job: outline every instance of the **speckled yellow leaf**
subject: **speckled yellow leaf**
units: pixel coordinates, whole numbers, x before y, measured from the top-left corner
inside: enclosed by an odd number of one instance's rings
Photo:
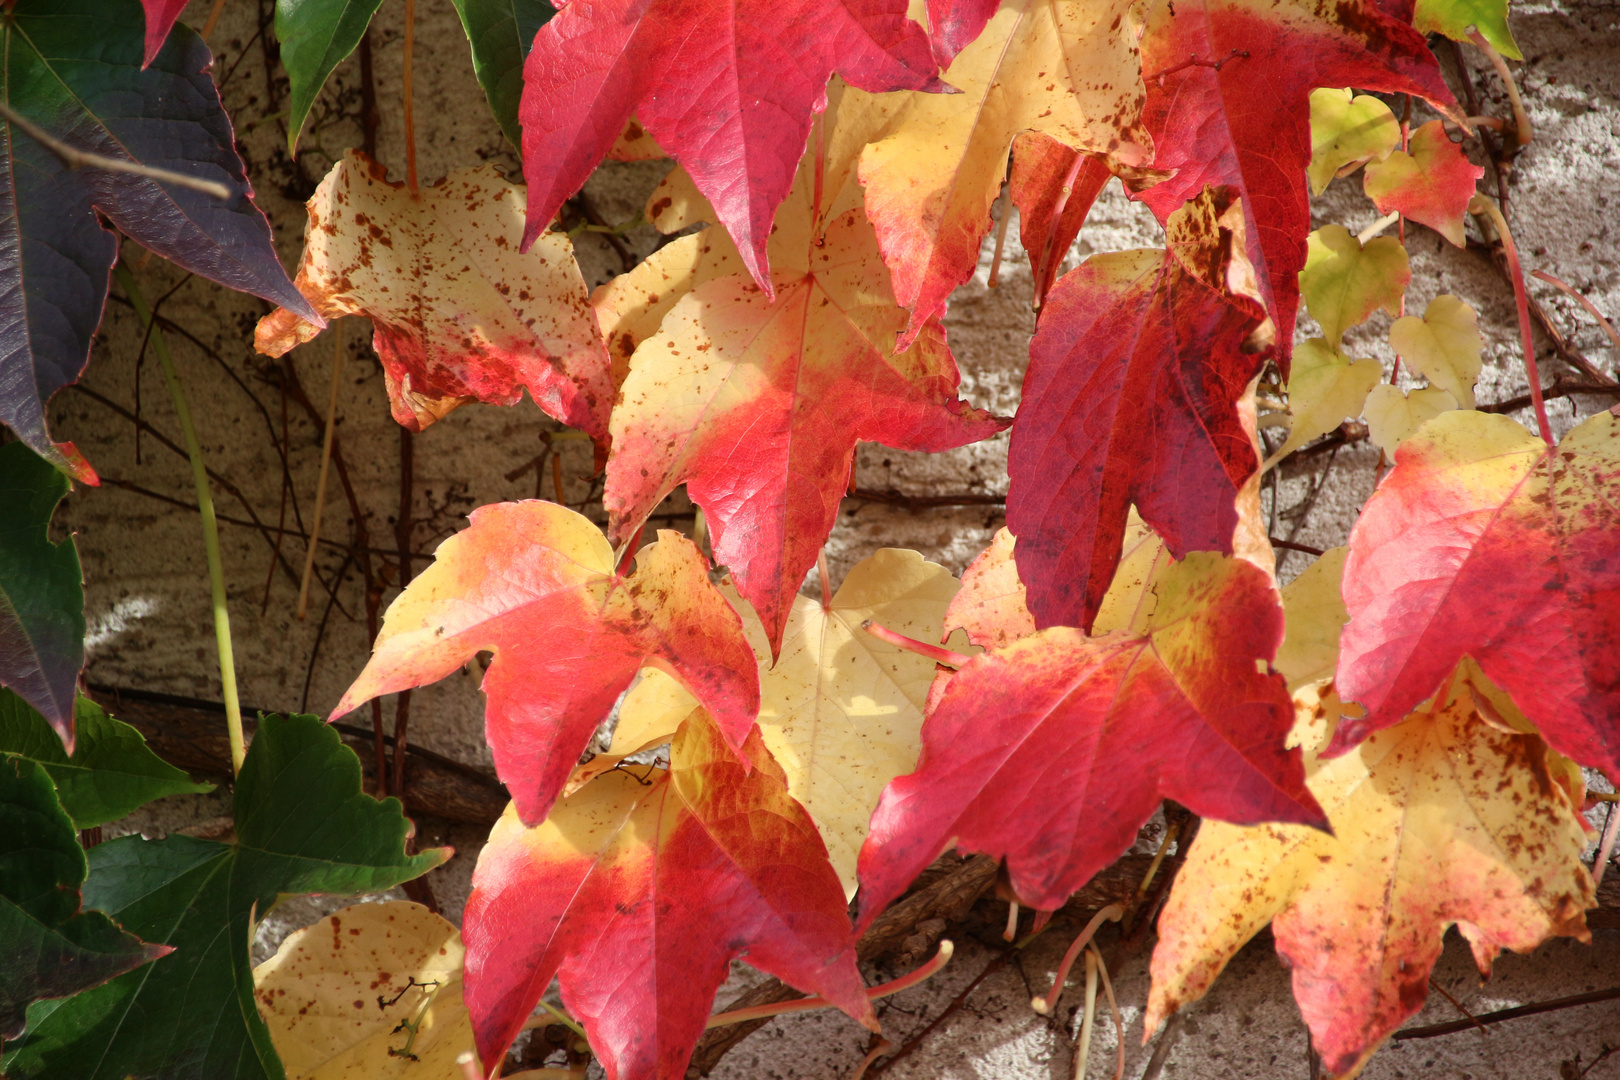
[[[1407,316],[1394,321],[1389,332],[1390,345],[1413,368],[1426,377],[1431,384],[1444,390],[1463,408],[1475,408],[1474,388],[1481,369],[1483,344],[1475,310],[1454,295],[1439,295],[1429,304],[1422,317]]]
[[[1344,170],[1372,161],[1383,160],[1400,142],[1400,125],[1390,109],[1379,98],[1369,95],[1356,95],[1349,89],[1321,88],[1313,91],[1310,98],[1312,156],[1308,172],[1313,194],[1320,196],[1332,179]]]
[[[1306,267],[1300,272],[1300,289],[1312,316],[1318,321],[1327,342],[1337,345],[1346,331],[1366,320],[1375,310],[1382,308],[1393,316],[1400,314],[1400,302],[1411,277],[1407,253],[1397,238],[1388,236],[1374,238],[1364,245],[1342,225],[1326,225],[1309,236]]]
[[[1275,460],[1310,441],[1337,428],[1345,419],[1360,416],[1369,392],[1382,380],[1383,370],[1379,361],[1368,359],[1352,360],[1320,338],[1314,338],[1296,346],[1288,388],[1288,400],[1292,417],[1289,436],[1271,457]]]
[[[1371,441],[1389,455],[1404,441],[1435,416],[1459,408],[1456,399],[1445,390],[1433,386],[1404,392],[1386,383],[1375,387],[1366,399],[1365,416]]]
[[[1439,699],[1335,760],[1317,759],[1341,707],[1325,683],[1298,692],[1295,737],[1305,749],[1308,785],[1329,816],[1335,834],[1275,823],[1245,828],[1207,821],[1192,846],[1160,920],[1146,1028],[1150,1032],[1175,1009],[1201,997],[1236,951],[1270,921],[1279,953],[1292,970],[1294,993],[1326,1070],[1334,1076],[1351,1076],[1393,1031],[1420,1008],[1447,928],[1457,924],[1483,973],[1500,950],[1528,951],[1553,935],[1587,938],[1583,910],[1593,903],[1593,885],[1580,857],[1587,835],[1564,786],[1548,782],[1545,744],[1535,735],[1506,734],[1482,718],[1466,680],[1451,679]]]
[[[276,955],[254,969],[255,998],[290,1080],[462,1080],[456,1057],[474,1046],[472,1028],[462,995],[463,948],[457,927],[419,904],[401,901],[350,906],[286,938]],[[398,1029],[403,1022],[417,1026],[415,1034]]]
[[[518,251],[525,224],[525,188],[507,183],[493,166],[458,170],[416,195],[387,180],[383,168],[359,151],[350,151],[332,168],[309,201],[305,246],[295,283],[322,316],[363,315],[371,319],[393,414],[406,427],[419,431],[467,401],[513,406],[525,390],[549,416],[585,431],[604,444],[614,395],[607,358],[568,236],[545,231],[526,254]],[[254,345],[268,355],[279,356],[320,332],[284,308],[259,321]]]
[[[1285,636],[1273,665],[1287,679],[1290,692],[1332,675],[1337,663],[1340,632],[1348,616],[1340,591],[1343,569],[1347,548],[1340,546],[1326,551],[1299,576],[1282,589],[1285,618]]]
[[[778,662],[772,668],[765,632],[749,606],[727,588],[728,597],[737,605],[760,660],[762,703],[758,722],[765,743],[788,778],[788,791],[804,806],[820,830],[833,865],[849,894],[854,893],[856,861],[871,812],[887,782],[915,767],[923,709],[935,671],[934,662],[886,644],[860,629],[867,619],[919,640],[938,641],[946,611],[960,584],[946,569],[910,551],[883,548],[850,570],[826,611],[818,600],[795,597]],[[612,753],[626,753],[667,738],[696,703],[669,676],[649,669],[621,704]],[[959,632],[947,647],[976,653]]]

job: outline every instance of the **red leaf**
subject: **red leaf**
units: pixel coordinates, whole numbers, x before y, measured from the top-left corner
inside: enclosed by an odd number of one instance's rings
[[[1382,214],[1398,212],[1441,233],[1459,247],[1465,244],[1463,222],[1477,182],[1484,174],[1483,167],[1471,164],[1459,145],[1451,142],[1440,120],[1421,125],[1409,138],[1409,152],[1395,151],[1384,161],[1369,164],[1364,175],[1364,189]]]
[[[1337,685],[1342,696],[1366,706],[1366,717],[1342,722],[1328,753],[1341,753],[1376,731],[1391,726],[1431,695],[1465,654],[1474,658],[1489,678],[1506,691],[1552,746],[1581,764],[1620,776],[1620,513],[1614,494],[1620,484],[1620,418],[1602,411],[1569,433],[1554,450],[1509,418],[1458,410],[1438,416],[1400,446],[1395,467],[1367,503],[1351,532],[1342,589],[1351,620],[1342,633]]]
[[[1091,639],[1071,628],[1053,628],[974,658],[953,675],[923,729],[923,750],[916,772],[891,782],[878,805],[860,860],[862,928],[952,841],[962,849],[1004,858],[1017,897],[1030,906],[1050,911],[1126,849],[1162,798],[1175,798],[1201,815],[1236,822],[1282,821],[1321,826],[1326,820],[1306,788],[1299,752],[1283,749],[1294,711],[1281,676],[1258,672],[1274,655],[1283,633],[1283,610],[1268,575],[1243,560],[1199,552],[1165,570],[1151,588],[1158,607],[1140,626]]]
[[[946,67],[959,52],[977,38],[1000,5],[1000,0],[928,0],[927,7],[933,53],[941,68]]]
[[[164,44],[171,29],[187,5],[188,0],[142,0],[145,9],[146,21],[143,68],[150,65]]]
[[[1020,211],[1020,240],[1031,261],[1035,301],[1038,306],[1050,289],[1063,258],[1077,236],[1095,200],[1111,175],[1102,157],[1077,151],[1050,136],[1039,132],[1025,132],[1015,138],[1009,182],[1010,198]],[[1063,205],[1058,222],[1053,221],[1060,199]]]
[[[759,766],[750,773],[731,755],[706,713],[695,709],[673,739],[670,771],[645,785],[628,770],[610,772],[558,804],[547,822],[527,829],[512,810],[497,824],[479,859],[465,916],[466,995],[481,1058],[488,1066],[499,1061],[556,974],[567,1010],[582,1021],[609,1078],[681,1078],[732,959],[745,955],[751,965],[809,993],[820,994],[869,1027],[877,1028],[856,964],[844,893],[813,823],[786,791],[785,780],[755,731],[749,738],[747,753]]]
[[[632,113],[659,145],[683,165],[733,237],[749,271],[767,294],[772,290],[766,247],[777,207],[787,195],[805,148],[813,114],[826,108],[826,82],[835,71],[852,85],[876,92],[937,86],[936,69],[923,28],[907,19],[905,0],[572,0],[540,30],[526,59],[520,116],[529,201],[525,247],[538,236],[612,146]]]
[[[1058,282],[1043,308],[1009,451],[1008,527],[1018,539],[1015,557],[1037,625],[1090,627],[1116,566],[1131,503],[1178,557],[1192,550],[1232,551],[1236,493],[1258,462],[1236,406],[1261,359],[1243,348],[1264,317],[1259,303],[1249,295],[1242,253],[1242,213],[1226,192],[1211,190],[1172,216],[1168,226],[1172,250],[1123,252],[1093,257]]]
[[[1264,5],[1251,0],[1182,0],[1155,6],[1141,45],[1147,95],[1143,116],[1158,149],[1154,166],[1177,174],[1139,196],[1162,221],[1209,184],[1235,186],[1246,212],[1249,252],[1268,311],[1276,324],[1278,348],[1285,370],[1292,343],[1298,299],[1297,274],[1304,264],[1310,221],[1305,170],[1310,161],[1309,93],[1319,86],[1413,93],[1450,112],[1456,105],[1422,36],[1368,0],[1344,0],[1332,6],[1289,0]]]
[[[738,616],[707,578],[707,564],[692,542],[673,532],[660,532],[658,543],[638,553],[636,573],[622,579],[615,574],[613,552],[594,523],[565,508],[539,500],[488,505],[472,511],[470,527],[442,543],[432,566],[411,582],[389,609],[368,665],[333,711],[334,720],[370,698],[438,681],[486,649],[494,654],[484,679],[486,732],[498,773],[525,822],[544,819],[596,728],[642,666],[655,666],[676,677],[716,714],[719,726],[733,746],[741,748],[759,710],[757,665]]]

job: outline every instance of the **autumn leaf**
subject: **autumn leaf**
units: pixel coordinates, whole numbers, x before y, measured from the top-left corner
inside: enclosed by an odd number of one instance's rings
[[[253,969],[254,996],[289,1080],[449,1080],[460,1074],[456,1058],[474,1045],[471,1024],[463,998],[461,937],[454,924],[416,903],[391,901],[352,905],[286,937],[275,955]]]
[[[722,588],[742,616],[760,664],[761,703],[758,722],[763,742],[784,774],[788,792],[814,820],[847,895],[855,892],[857,859],[871,813],[885,784],[915,767],[924,706],[935,671],[934,662],[879,640],[861,629],[868,620],[920,641],[938,638],[945,612],[960,585],[949,571],[911,551],[881,549],[852,568],[827,606],[801,595],[794,598],[779,657],[773,667],[767,634],[750,607],[730,590]],[[698,703],[666,674],[649,670],[623,700],[610,754],[627,754],[666,741]],[[959,634],[950,647],[969,649]]]
[[[1272,667],[1286,678],[1290,694],[1308,684],[1332,677],[1337,664],[1342,627],[1349,617],[1341,596],[1341,583],[1347,547],[1339,546],[1326,551],[1281,591],[1285,615],[1285,635]]]
[[[142,0],[145,12],[144,60],[143,66],[150,65],[163,46],[171,29],[187,5],[188,0]]]
[[[1073,150],[1054,137],[1037,132],[1024,132],[1014,139],[1008,188],[1010,198],[1019,211],[1020,243],[1030,257],[1036,306],[1040,306],[1051,287],[1064,257],[1073,243],[1094,202],[1111,175],[1103,158]]]
[[[1237,404],[1260,367],[1260,355],[1244,349],[1264,320],[1243,255],[1243,214],[1226,192],[1210,190],[1170,219],[1168,251],[1130,251],[1094,256],[1060,280],[1047,299],[1035,337],[1009,453],[1008,527],[1018,539],[1016,557],[1037,625],[1089,628],[1113,575],[1131,503],[1180,556],[1191,550],[1230,550],[1237,519],[1236,494],[1258,464],[1251,434],[1241,422]]]
[[[1552,449],[1508,417],[1457,410],[1438,415],[1401,446],[1392,470],[1369,500],[1351,532],[1342,592],[1351,618],[1342,638],[1337,683],[1342,696],[1367,708],[1367,716],[1342,723],[1328,753],[1341,753],[1373,733],[1391,726],[1434,693],[1463,656],[1471,656],[1560,752],[1586,766],[1620,775],[1620,513],[1612,494],[1620,477],[1620,419],[1605,410],[1584,421]]]
[[[0,157],[0,243],[9,254],[0,272],[0,420],[37,453],[85,484],[97,484],[95,472],[70,443],[56,444],[48,436],[45,405],[56,391],[80,377],[101,319],[119,243],[112,227],[182,269],[295,310],[319,322],[277,260],[267,220],[257,206],[211,73],[212,57],[199,36],[182,26],[172,31],[149,66],[143,63],[143,11],[134,0],[15,0],[0,25],[0,44],[6,56],[5,102],[16,114],[73,147],[126,162],[168,169],[225,186],[228,198],[130,173],[96,168],[72,168],[10,120],[0,120],[7,153]]]
[[[1305,744],[1309,787],[1328,813],[1333,834],[1279,822],[1246,828],[1206,820],[1190,849],[1159,922],[1145,1032],[1151,1032],[1174,1010],[1202,997],[1229,959],[1269,921],[1280,957],[1292,970],[1294,994],[1326,1073],[1348,1077],[1422,1002],[1447,929],[1454,924],[1469,941],[1482,976],[1500,949],[1527,952],[1551,936],[1587,937],[1582,911],[1594,902],[1592,882],[1579,858],[1587,837],[1566,790],[1549,780],[1546,745],[1533,735],[1505,733],[1483,719],[1467,684],[1460,680],[1446,696],[1340,758],[1319,761],[1315,753],[1340,707],[1330,692],[1318,699],[1319,684],[1300,691],[1295,736]]]
[[[961,94],[913,93],[899,99],[874,100],[856,91],[847,95],[843,109],[883,109],[887,121],[872,134],[859,166],[868,212],[893,279],[896,301],[912,313],[899,342],[908,346],[932,319],[942,316],[950,292],[973,274],[1015,136],[1023,131],[1044,133],[1073,149],[1109,155],[1123,166],[1148,165],[1152,144],[1139,121],[1142,87],[1136,43],[1139,27],[1131,0],[1004,0],[981,34],[957,55],[942,77]]]
[[[986,648],[1000,648],[1034,634],[1038,629],[1028,609],[1026,590],[1019,577],[1014,555],[1016,539],[1004,526],[994,534],[990,547],[976,557],[964,571],[960,589],[950,603],[942,622],[947,632],[960,628],[974,644]]]
[[[1201,815],[1246,822],[1280,820],[1319,825],[1325,822],[1306,789],[1297,754],[1283,747],[1293,714],[1280,676],[1260,673],[1282,638],[1283,614],[1268,574],[1240,559],[1199,552],[1152,574],[1136,590],[1127,625],[1095,639],[1065,627],[1052,628],[975,657],[953,675],[923,727],[923,750],[916,772],[891,782],[878,805],[860,861],[861,926],[868,924],[954,838],[959,849],[1004,858],[1013,889],[1027,905],[1051,911],[1127,848],[1163,798],[1175,798]]]
[[[851,84],[875,92],[940,87],[925,33],[906,17],[905,0],[803,0],[742,6],[728,0],[709,0],[695,5],[669,0],[592,0],[566,6],[537,34],[525,65],[520,117],[529,202],[524,248],[535,241],[612,145],[632,113],[649,134],[687,170],[733,238],[747,269],[767,295],[774,288],[766,247],[776,209],[788,193],[804,153],[813,115],[825,108],[827,81],[835,71]]]
[[[1404,392],[1388,383],[1372,388],[1365,401],[1365,413],[1369,439],[1388,455],[1393,455],[1399,445],[1418,431],[1423,425],[1436,416],[1459,407],[1455,398],[1446,391],[1433,386]]]
[[[808,993],[821,994],[864,1024],[877,1027],[857,968],[844,895],[812,821],[787,793],[785,779],[755,733],[745,749],[756,767],[748,773],[702,710],[695,710],[674,738],[668,771],[656,770],[644,780],[632,770],[609,771],[557,806],[544,823],[528,828],[513,806],[496,826],[479,858],[463,926],[467,950],[466,998],[486,1069],[499,1062],[555,974],[568,1012],[583,1023],[608,1078],[681,1078],[709,1015],[711,1003],[736,957]]]
[[[1299,277],[1299,287],[1308,307],[1330,345],[1337,346],[1346,331],[1363,322],[1381,307],[1393,317],[1401,313],[1401,301],[1412,276],[1405,247],[1394,237],[1377,237],[1364,244],[1341,225],[1330,224],[1309,235],[1307,261]]]
[[[1465,244],[1464,222],[1468,205],[1485,170],[1469,161],[1459,145],[1451,142],[1440,120],[1424,124],[1412,133],[1407,151],[1393,151],[1384,161],[1370,164],[1364,172],[1364,189],[1382,214],[1397,212],[1440,233],[1459,248]]]
[[[438,681],[486,649],[494,654],[485,675],[486,733],[497,769],[524,821],[543,820],[600,722],[643,665],[661,667],[683,681],[715,714],[726,739],[740,748],[753,723],[759,702],[756,668],[738,616],[708,581],[706,562],[695,546],[675,532],[660,531],[658,543],[640,551],[633,575],[617,576],[613,552],[595,524],[573,511],[546,501],[489,504],[472,511],[470,526],[441,544],[432,563],[389,607],[368,665],[332,712],[333,720],[374,697]]]
[[[1508,27],[1508,0],[1416,0],[1413,26],[1421,33],[1438,33],[1457,41],[1466,41],[1468,29],[1476,29],[1503,55],[1514,60],[1524,59]]]
[[[350,151],[330,171],[308,203],[310,218],[296,284],[322,316],[363,315],[373,320],[374,338],[395,420],[417,432],[468,400],[513,406],[525,388],[545,413],[604,442],[614,394],[606,356],[568,236],[548,232],[524,255],[517,251],[524,218],[522,189],[505,182],[493,166],[459,170],[415,195],[386,179],[385,169],[359,151]],[[262,319],[254,341],[260,351],[275,357],[314,337],[320,330],[284,307]]]
[[[1312,195],[1321,195],[1334,177],[1370,161],[1381,161],[1400,145],[1400,126],[1393,113],[1383,101],[1369,94],[1355,94],[1349,89],[1320,88],[1312,91],[1310,97],[1311,156],[1308,172]]]
[[[1409,365],[1465,408],[1475,408],[1474,388],[1481,369],[1483,341],[1474,309],[1455,296],[1440,295],[1430,302],[1422,317],[1404,316],[1391,325],[1389,336],[1391,346]]]
[[[1314,88],[1355,86],[1365,90],[1415,94],[1451,115],[1457,107],[1422,36],[1370,0],[1350,0],[1328,7],[1301,0],[1262,4],[1247,0],[1179,0],[1175,5],[1155,4],[1141,42],[1147,98],[1142,115],[1157,148],[1154,167],[1174,172],[1173,178],[1145,190],[1140,197],[1162,221],[1208,185],[1231,185],[1241,199],[1247,226],[1248,257],[1255,267],[1259,291],[1275,324],[1279,357],[1286,376],[1297,308],[1297,273],[1305,265],[1305,236],[1310,230],[1306,170],[1312,157],[1309,98]]]
[[[1360,416],[1368,396],[1383,379],[1383,366],[1378,360],[1352,359],[1320,338],[1311,338],[1296,347],[1287,384],[1289,411],[1291,415],[1289,434],[1268,460],[1268,464],[1278,461],[1296,448],[1337,428],[1346,419]]]

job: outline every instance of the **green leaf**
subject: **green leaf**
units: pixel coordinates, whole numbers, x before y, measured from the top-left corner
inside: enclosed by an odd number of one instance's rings
[[[12,1039],[22,1034],[26,1010],[33,1000],[70,996],[124,973],[170,951],[164,947],[142,943],[100,912],[80,912],[79,890],[86,877],[86,854],[45,770],[29,760],[9,756],[0,759],[0,945],[0,1038]]]
[[[42,716],[10,691],[0,690],[0,750],[41,764],[55,784],[61,804],[79,830],[117,820],[154,799],[180,794],[199,794],[213,791],[213,784],[193,782],[185,773],[157,757],[138,730],[106,714],[98,705],[81,695],[76,701],[76,744],[71,758]]]
[[[284,894],[355,894],[383,890],[427,872],[450,856],[446,847],[411,856],[405,850],[408,823],[396,798],[377,800],[361,791],[361,763],[332,729],[312,716],[266,716],[260,723],[235,790],[236,841],[228,844],[176,835],[152,842],[132,835],[92,848],[85,902],[109,913],[131,931],[176,949],[164,960],[56,1005],[35,1006],[28,1031],[0,1063],[11,1080],[280,1080],[285,1074],[255,1006],[249,948],[255,921]]]
[[[523,65],[537,32],[557,11],[549,0],[453,0],[470,43],[475,71],[495,116],[510,143],[521,151],[521,130],[518,111],[523,83]]]
[[[49,522],[58,502],[69,491],[69,482],[58,470],[19,441],[0,447],[0,686],[8,686],[43,715],[70,749],[73,743],[73,708],[76,680],[85,660],[82,574],[76,550],[71,538],[53,544],[48,537]]]
[[[1467,41],[1467,29],[1472,25],[1504,56],[1516,60],[1524,59],[1509,29],[1507,0],[1417,0],[1413,26],[1422,33],[1438,33],[1457,41]]]
[[[276,0],[275,31],[281,47],[281,57],[290,81],[289,151],[295,153],[299,135],[316,98],[333,70],[356,48],[382,0]]]

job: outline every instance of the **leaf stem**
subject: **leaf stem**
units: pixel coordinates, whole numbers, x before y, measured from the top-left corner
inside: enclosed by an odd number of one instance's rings
[[[1472,197],[1468,209],[1471,214],[1488,217],[1501,240],[1510,271],[1510,277],[1514,292],[1522,346],[1530,393],[1542,438],[1550,446],[1555,445],[1542,396],[1538,370],[1535,358],[1527,295],[1521,266],[1508,224],[1496,204],[1484,196],[1476,194]]]
[[[1055,1008],[1070,969],[1082,950],[1091,940],[1104,921],[1119,921],[1123,915],[1123,909],[1117,904],[1108,906],[1097,912],[1071,945],[1059,965],[1052,988],[1047,995],[1034,997],[1030,1005],[1039,1015],[1050,1015]]]
[[[706,1029],[786,1014],[832,1007],[832,1003],[821,996],[748,1007],[714,1015],[709,1018]],[[874,1001],[901,992],[926,980],[944,967],[954,954],[954,944],[948,939],[940,941],[936,955],[924,965],[901,977],[865,990],[868,1001]]]
[[[1585,296],[1557,277],[1538,269],[1533,271],[1531,276],[1552,285],[1575,300],[1596,320],[1617,351],[1617,361],[1620,361],[1620,335],[1592,302]]]
[[[235,193],[231,187],[218,182],[205,180],[179,172],[146,165],[137,162],[113,158],[76,148],[56,138],[15,111],[8,103],[0,101],[0,116],[20,129],[71,168],[88,167],[138,176],[195,190],[222,200],[230,200]]]
[[[832,590],[830,580],[830,575],[824,547],[817,553],[817,566],[822,598],[822,606],[824,611],[830,611],[832,606]]]
[[[1615,850],[1617,839],[1620,839],[1620,803],[1611,803],[1611,805],[1604,832],[1595,857],[1592,872],[1594,891],[1602,882],[1607,865]]]
[[[1503,83],[1514,114],[1514,130],[1512,134],[1516,149],[1530,144],[1532,140],[1532,128],[1518,89],[1504,58],[1477,29],[1472,28],[1468,30],[1468,38],[1484,52]]]
[[[233,771],[239,773],[242,767],[245,749],[218,529],[205,463],[187,399],[161,328],[155,324],[152,313],[132,273],[120,260],[114,270],[114,274],[151,339],[177,412],[192,470],[202,524],[211,591],[212,609],[221,678],[222,698],[225,707]]]
[[[866,620],[862,625],[862,629],[880,640],[899,648],[933,660],[937,663],[959,669],[969,661],[971,657],[938,646],[925,643],[898,633],[883,626],[872,620]]]
[[[1094,950],[1088,950],[1085,955],[1085,1000],[1080,1031],[1073,1066],[1073,1080],[1084,1080],[1094,1026],[1098,985],[1097,958]]]
[[[415,0],[405,0],[404,13],[403,66],[402,85],[407,187],[414,196],[419,191],[413,104],[413,71]]]
[[[335,415],[340,391],[343,350],[343,321],[335,317],[329,399],[318,479],[317,493],[295,615],[301,622],[306,618],[309,587],[312,578],[324,509],[335,428]]]

